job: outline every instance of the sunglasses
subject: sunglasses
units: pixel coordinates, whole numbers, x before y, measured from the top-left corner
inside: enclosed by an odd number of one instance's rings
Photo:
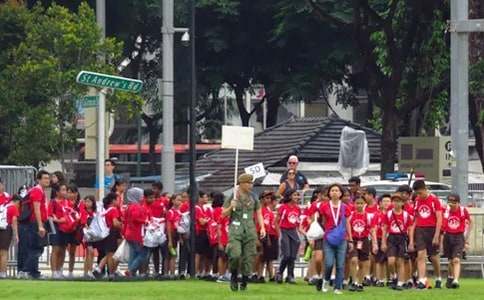
[[[448,202],[453,203],[457,203],[458,202],[457,199],[450,198],[449,200],[448,198]]]
[[[288,162],[288,164],[294,165],[298,163],[296,162]]]

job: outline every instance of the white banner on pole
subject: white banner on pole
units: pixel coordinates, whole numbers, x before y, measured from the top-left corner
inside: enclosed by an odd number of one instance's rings
[[[266,176],[266,172],[264,168],[263,163],[257,163],[259,164],[252,165],[244,169],[246,173],[251,174],[254,178],[255,179],[259,178],[264,177]]]
[[[222,126],[222,141],[221,148],[226,149],[230,149],[247,150],[252,151],[254,146],[254,127],[228,126]]]

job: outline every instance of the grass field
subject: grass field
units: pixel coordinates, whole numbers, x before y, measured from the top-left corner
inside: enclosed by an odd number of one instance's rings
[[[263,284],[251,284],[248,291],[234,293],[229,290],[228,284],[197,281],[174,281],[120,282],[65,282],[43,281],[27,281],[5,280],[0,281],[0,299],[48,299],[52,300],[75,299],[166,299],[174,300],[179,299],[201,300],[226,299],[275,299],[279,300],[292,299],[346,299],[385,300],[389,299],[408,300],[424,300],[470,299],[475,300],[484,299],[484,280],[469,279],[461,281],[461,288],[457,290],[449,290],[444,288],[440,290],[433,289],[422,291],[413,290],[399,292],[384,288],[369,288],[361,293],[353,293],[346,291],[341,295],[317,293],[314,288],[303,283],[293,286],[289,285]]]

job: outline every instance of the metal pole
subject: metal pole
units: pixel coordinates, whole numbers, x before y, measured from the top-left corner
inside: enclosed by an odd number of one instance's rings
[[[141,117],[142,111],[138,112],[137,125],[137,164],[136,173],[139,178],[141,175],[141,158],[142,132],[142,119]]]
[[[161,167],[162,181],[166,192],[175,193],[175,153],[173,143],[174,137],[173,133],[174,121],[174,87],[173,83],[174,79],[174,57],[173,53],[174,23],[174,0],[162,0],[163,20],[162,34],[163,78],[162,96],[163,106],[163,139],[161,155]]]
[[[195,133],[196,119],[195,112],[197,97],[196,89],[197,85],[196,76],[196,58],[195,37],[196,33],[195,10],[195,0],[191,0],[190,3],[191,19],[190,36],[191,58],[191,89],[190,116],[190,164],[189,168],[191,204],[190,207],[190,244],[191,248],[190,261],[190,272],[191,278],[194,278],[195,274],[195,207],[198,197],[198,190],[195,176],[196,168],[196,137]]]
[[[104,197],[104,163],[106,150],[105,141],[105,94],[103,90],[99,90],[98,96],[97,121],[97,161],[96,163],[98,184],[98,201],[102,201]],[[106,35],[106,11],[105,0],[96,0],[96,18],[98,26],[101,28],[101,38],[104,39]],[[102,60],[105,58],[101,57],[99,58]]]
[[[105,150],[105,93],[101,90],[98,95],[99,95],[99,101],[97,111],[97,135],[98,139],[97,146],[97,167],[98,189],[98,200],[102,200],[104,197],[104,180],[105,174],[104,170]]]
[[[455,154],[456,164],[452,169],[452,187],[453,191],[459,194],[464,205],[467,203],[468,197],[468,136],[469,118],[468,95],[468,71],[469,65],[468,32],[451,32],[451,129],[452,147]],[[451,21],[462,21],[468,19],[468,1],[456,0],[451,0]]]

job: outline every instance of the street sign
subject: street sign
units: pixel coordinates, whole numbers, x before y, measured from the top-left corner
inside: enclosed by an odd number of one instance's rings
[[[99,97],[97,96],[86,96],[81,98],[80,97],[81,104],[83,108],[96,107],[97,107],[99,99]]]
[[[143,82],[140,80],[122,77],[104,74],[87,71],[81,71],[76,78],[76,82],[82,84],[102,88],[111,88],[116,90],[120,90],[124,91],[137,93],[140,92],[143,86]]]

